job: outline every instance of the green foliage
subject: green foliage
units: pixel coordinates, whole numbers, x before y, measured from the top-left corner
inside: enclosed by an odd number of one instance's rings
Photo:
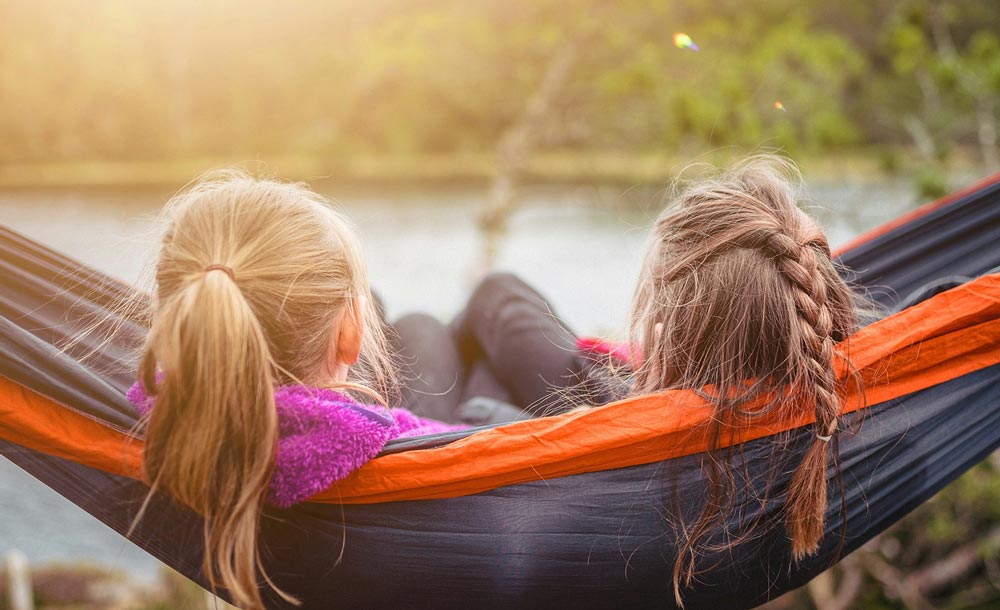
[[[980,539],[978,551],[983,559],[995,560],[998,550],[982,537],[1000,521],[1000,473],[991,459],[976,466],[941,493],[914,511],[912,515],[893,528],[886,536],[899,540],[901,551],[893,561],[903,573],[947,558],[956,550]],[[937,593],[946,595],[972,586],[977,580],[988,580],[984,565],[980,564],[953,582],[950,587]],[[993,603],[1000,601],[1000,591],[993,588],[991,596]]]
[[[985,101],[1000,94],[1000,38],[988,24],[1000,22],[1000,5],[962,0],[884,0],[874,3],[773,0],[749,6],[735,0],[629,0],[621,2],[538,0],[531,1],[387,0],[376,3],[332,3],[308,0],[290,5],[253,0],[239,4],[226,0],[164,2],[39,0],[31,3],[0,0],[0,163],[282,155],[342,158],[362,154],[488,154],[530,101],[551,61],[569,44],[580,49],[571,76],[541,130],[543,148],[656,152],[693,157],[720,147],[771,147],[813,155],[847,147],[916,145],[928,148],[928,161],[944,157],[955,145],[975,145],[988,109]],[[677,49],[670,40],[676,30],[689,33],[701,50]],[[935,19],[944,19],[954,53],[935,38]]]
[[[891,175],[897,174],[900,170],[902,162],[899,154],[895,149],[889,148],[884,148],[878,151],[878,162],[880,170],[886,174]]]
[[[995,3],[985,6],[962,0],[935,1],[929,0],[911,0],[900,4],[888,19],[883,51],[888,57],[892,70],[889,76],[894,85],[875,98],[880,102],[887,95],[896,93],[903,109],[896,118],[914,140],[927,162],[945,159],[956,143],[977,144],[983,164],[989,169],[998,169],[997,128],[999,106],[996,101],[1000,93],[1000,41],[992,24],[998,23],[1000,11]]]
[[[922,200],[926,201],[940,198],[948,194],[950,190],[946,177],[938,170],[933,168],[928,168],[919,172],[915,179],[915,187],[918,200]]]

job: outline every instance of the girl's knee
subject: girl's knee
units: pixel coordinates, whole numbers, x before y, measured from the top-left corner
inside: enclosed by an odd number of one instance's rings
[[[491,272],[480,281],[474,289],[469,299],[468,310],[474,312],[482,312],[494,310],[499,304],[518,298],[524,298],[537,293],[519,277],[511,272]]]
[[[407,314],[398,319],[393,326],[393,339],[397,352],[412,355],[421,355],[429,357],[438,352],[446,352],[450,353],[454,350],[452,333],[448,327],[430,314],[416,312]]]
[[[473,295],[483,294],[488,295],[507,292],[514,291],[527,287],[527,284],[519,277],[513,273],[504,271],[494,271],[485,276],[477,285],[473,292]]]
[[[397,330],[404,329],[444,328],[444,325],[438,320],[429,314],[422,312],[410,312],[400,317],[393,325]]]

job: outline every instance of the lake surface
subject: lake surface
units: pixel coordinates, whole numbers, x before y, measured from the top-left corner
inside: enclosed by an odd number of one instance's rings
[[[555,309],[578,333],[615,334],[622,330],[650,222],[659,211],[662,192],[620,187],[584,188],[536,188],[527,193],[501,246],[497,267],[518,273],[548,296]],[[385,301],[391,318],[413,310],[427,311],[445,320],[455,315],[482,269],[482,246],[475,219],[484,199],[484,189],[474,187],[422,189],[351,189],[339,191],[319,181],[313,187],[335,196],[341,209],[357,224],[365,250],[371,282]],[[168,191],[78,190],[0,190],[0,222],[89,264],[131,282],[136,282],[155,252],[158,235],[156,213],[170,195]],[[144,579],[156,575],[158,562],[8,462],[0,458],[0,553],[15,547],[26,553],[32,562],[92,562],[124,570]],[[865,231],[910,210],[917,204],[909,181],[853,182],[849,180],[811,179],[807,176],[812,211],[824,226],[834,247]]]

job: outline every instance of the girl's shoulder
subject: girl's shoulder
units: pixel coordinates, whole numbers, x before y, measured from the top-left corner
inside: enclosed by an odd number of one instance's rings
[[[278,417],[279,435],[268,501],[276,506],[287,507],[304,500],[344,478],[378,455],[388,440],[398,435],[396,424],[389,409],[359,403],[347,395],[329,389],[290,385],[277,388],[275,392],[275,405]],[[150,415],[156,399],[147,393],[140,382],[136,382],[125,394],[143,416]]]
[[[295,385],[279,386],[274,395],[279,427],[279,435],[268,501],[278,507],[287,507],[305,500],[347,476],[377,456],[389,440],[399,437],[411,437],[468,428],[419,417],[405,409],[362,404],[349,396],[331,389]],[[136,382],[125,394],[143,416],[148,415],[154,407],[154,397],[148,395],[140,382]]]
[[[329,426],[338,423],[353,427],[360,426],[363,430],[374,426],[380,428],[392,428],[394,423],[393,416],[390,409],[376,405],[363,404],[348,395],[331,389],[296,385],[278,386],[275,392],[275,404],[279,421],[279,430],[281,435],[298,433],[304,430],[312,430],[317,425]]]
[[[303,430],[313,432],[317,425],[325,428],[334,427],[363,436],[373,436],[388,428],[389,439],[415,436],[468,429],[467,425],[454,425],[431,419],[421,417],[404,408],[390,408],[360,403],[347,395],[330,389],[299,386],[283,386],[277,390],[275,395],[282,438]]]
[[[378,455],[388,440],[394,437],[395,422],[387,409],[361,404],[348,396],[329,389],[300,386],[282,386],[275,391],[275,401],[279,425],[279,439],[268,500],[277,506],[286,507],[306,499],[344,478]]]
[[[431,419],[419,417],[407,409],[403,408],[393,408],[391,411],[395,426],[393,438],[406,438],[438,433],[469,429],[468,425],[454,425]]]

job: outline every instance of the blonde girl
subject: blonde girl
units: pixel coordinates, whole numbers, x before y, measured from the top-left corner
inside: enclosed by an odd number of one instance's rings
[[[355,398],[384,403],[395,381],[383,330],[374,309],[360,249],[350,225],[321,198],[303,186],[256,179],[237,171],[216,172],[171,200],[163,213],[168,223],[155,268],[155,293],[150,313],[151,328],[140,358],[139,381],[128,394],[146,416],[144,472],[153,490],[162,491],[205,517],[205,572],[210,585],[223,587],[236,605],[250,610],[264,607],[257,578],[265,578],[256,539],[264,502],[285,506],[301,501],[374,457],[390,437],[439,431],[447,427],[400,410],[361,405]]]

